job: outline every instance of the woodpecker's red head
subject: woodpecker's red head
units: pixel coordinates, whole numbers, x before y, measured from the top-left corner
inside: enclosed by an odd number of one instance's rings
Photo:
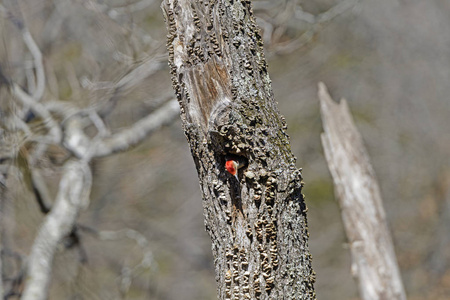
[[[225,166],[226,170],[232,175],[236,177],[238,179],[237,175],[237,171],[239,167],[238,161],[237,163],[236,161],[231,159],[226,161]]]
[[[225,157],[225,161],[226,161],[225,165],[225,169],[239,181],[238,174],[238,169],[240,169],[244,167],[248,164],[247,160],[244,156],[240,156],[231,154],[227,154]]]

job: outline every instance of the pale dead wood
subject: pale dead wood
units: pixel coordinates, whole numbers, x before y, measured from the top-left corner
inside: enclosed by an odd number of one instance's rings
[[[176,100],[171,100],[164,105],[147,116],[137,121],[131,126],[116,133],[105,136],[100,132],[99,137],[91,140],[82,130],[80,124],[80,120],[76,118],[66,121],[65,129],[66,137],[64,141],[64,146],[77,156],[91,159],[97,157],[101,157],[128,150],[131,147],[141,142],[152,133],[163,126],[171,123],[179,114],[179,108]]]
[[[47,299],[49,282],[50,283],[53,258],[58,245],[62,239],[70,233],[81,209],[87,206],[92,181],[90,169],[86,162],[81,161],[72,161],[66,164],[64,169],[64,173],[60,183],[59,190],[54,206],[47,216],[32,247],[27,266],[27,278],[24,291],[21,300],[34,300]]]
[[[172,100],[156,111],[139,121],[129,128],[104,138],[95,139],[89,139],[81,128],[79,119],[75,118],[66,122],[64,146],[79,158],[68,162],[64,166],[64,173],[59,186],[59,190],[54,206],[46,217],[33,245],[27,265],[27,276],[26,287],[22,299],[27,300],[32,300],[46,299],[51,278],[51,269],[54,256],[58,245],[71,231],[81,210],[87,206],[91,185],[91,172],[88,163],[92,158],[108,155],[119,151],[123,151],[140,142],[151,133],[172,121],[180,113],[176,100]],[[39,103],[30,103],[34,105]]]
[[[133,126],[114,135],[104,138],[90,140],[79,126],[78,118],[70,121],[65,129],[65,147],[75,154],[78,158],[65,163],[63,176],[59,185],[59,189],[55,204],[46,217],[33,245],[27,264],[27,279],[22,300],[35,300],[46,299],[51,278],[51,270],[53,259],[59,243],[71,232],[82,209],[87,207],[92,180],[90,168],[87,163],[94,157],[109,155],[119,151],[123,151],[140,142],[150,134],[162,126],[171,122],[178,115],[179,109],[176,101],[172,100],[158,110],[134,124]]]
[[[34,66],[36,73],[36,80],[35,89],[32,94],[33,99],[39,101],[44,94],[45,88],[45,74],[44,70],[42,53],[28,30],[25,26],[21,30],[23,39],[34,59]]]
[[[352,119],[347,103],[344,98],[338,105],[331,99],[324,84],[319,82],[319,95],[324,132],[321,137],[326,159],[334,182],[335,189],[339,202],[342,216],[352,255],[352,272],[359,284],[360,296],[365,300],[406,299],[392,241],[387,224],[379,187],[361,137]]]
[[[11,89],[12,94],[25,106],[30,108],[36,115],[40,116],[43,120],[43,125],[47,127],[49,131],[49,138],[45,141],[48,143],[54,143],[56,144],[60,142],[62,138],[62,132],[60,127],[45,106],[39,102],[30,95],[23,90],[17,83],[13,83]]]
[[[10,162],[19,155],[20,148],[25,148],[24,144],[33,144],[32,150],[21,156],[26,164],[25,169],[17,172],[30,174],[30,183],[42,212],[46,215],[33,244],[23,272],[19,277],[24,279],[25,288],[21,299],[30,300],[48,299],[48,291],[52,276],[52,264],[61,242],[74,231],[78,216],[88,205],[92,181],[91,170],[89,164],[93,158],[107,155],[126,150],[142,141],[157,129],[172,122],[180,114],[176,100],[160,103],[160,107],[128,127],[115,133],[111,133],[102,116],[113,110],[117,101],[162,67],[161,57],[155,57],[138,64],[119,80],[107,86],[112,92],[113,97],[105,103],[84,108],[65,101],[54,100],[50,102],[45,91],[46,79],[42,53],[23,21],[0,3],[0,14],[14,23],[21,33],[21,37],[33,59],[26,75],[28,89],[23,88],[20,84],[8,78],[4,81],[9,88],[12,101],[17,108],[12,116],[2,117],[0,124],[13,138],[17,136],[22,137],[19,143],[3,143],[3,129],[0,127],[0,159],[8,164],[0,164],[0,193],[6,191],[6,178]],[[35,165],[38,160],[45,156],[49,144],[67,152],[68,157],[62,168],[64,172],[59,183],[57,196],[52,207],[46,183]],[[128,291],[132,273],[142,267],[147,267],[152,262],[150,252],[147,250],[141,264],[133,269],[123,268],[121,291]],[[36,133],[29,128],[26,118],[31,113],[39,119],[41,127],[45,128],[44,132]],[[67,71],[71,87],[78,92],[81,85],[74,71],[68,66]],[[89,125],[94,125],[98,133],[92,138],[84,130]],[[127,232],[127,236],[136,240],[139,244],[143,244],[142,236]],[[0,281],[0,296],[4,296],[4,288]],[[16,294],[21,292],[11,287],[11,292]]]

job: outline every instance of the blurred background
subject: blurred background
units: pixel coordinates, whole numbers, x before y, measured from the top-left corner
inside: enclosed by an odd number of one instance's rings
[[[254,11],[262,29],[275,98],[287,120],[293,151],[303,172],[306,199],[309,210],[310,247],[317,276],[316,290],[319,299],[358,299],[357,286],[350,274],[351,261],[331,180],[320,143],[321,123],[317,95],[317,82],[324,81],[335,99],[346,98],[366,145],[379,181],[405,287],[409,299],[450,299],[450,2],[443,0],[377,0],[288,0],[284,1],[254,1]],[[217,299],[209,237],[204,230],[202,205],[196,172],[180,123],[177,119],[131,150],[92,161],[94,177],[90,206],[79,217],[81,246],[61,248],[56,257],[50,299]],[[0,21],[0,67],[4,75],[21,84],[25,84],[32,59],[10,15],[20,16],[42,52],[46,79],[43,102],[55,99],[85,107],[96,105],[114,93],[114,85],[144,62],[154,60],[155,69],[142,82],[120,92],[115,109],[105,120],[113,132],[130,125],[173,97],[165,47],[165,26],[158,0],[21,0],[3,2]],[[20,174],[12,173],[8,180],[9,191],[3,202],[4,275],[10,280],[17,276],[44,217]],[[50,149],[43,160],[36,165],[45,177],[53,199],[57,191],[60,169],[53,161],[61,152]],[[0,88],[3,114],[14,113],[14,105],[5,88]]]

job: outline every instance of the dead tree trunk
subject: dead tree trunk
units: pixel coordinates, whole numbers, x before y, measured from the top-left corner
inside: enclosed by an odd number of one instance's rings
[[[250,1],[235,1],[231,0],[209,1],[165,0],[162,6],[165,15],[168,31],[169,62],[173,83],[181,108],[181,116],[185,133],[189,142],[198,173],[202,192],[206,230],[211,235],[219,299],[315,299],[314,287],[315,275],[311,267],[311,257],[308,247],[308,235],[306,217],[306,207],[301,193],[302,183],[301,171],[295,168],[295,158],[291,152],[284,118],[280,115],[274,100],[263,51],[262,41],[252,13]],[[235,178],[225,170],[225,162],[230,159],[240,162],[242,167]]]
[[[324,132],[321,136],[326,159],[333,178],[335,189],[341,209],[342,217],[349,243],[352,256],[352,273],[359,283],[360,296],[364,300],[405,300],[406,298],[396,258],[392,241],[388,228],[381,197],[381,193],[361,137],[353,121],[346,101],[342,99],[340,104],[334,102],[329,95],[324,84],[319,83],[319,95]]]

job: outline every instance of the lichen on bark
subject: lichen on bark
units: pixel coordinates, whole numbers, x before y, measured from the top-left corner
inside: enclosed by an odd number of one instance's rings
[[[306,218],[306,207],[301,193],[302,183],[301,171],[295,167],[295,158],[291,152],[284,118],[280,115],[274,100],[267,65],[264,57],[262,40],[252,12],[250,1],[207,1],[165,0],[162,5],[168,30],[169,63],[174,88],[180,104],[182,122],[198,172],[202,194],[206,229],[211,237],[219,299],[315,299],[314,285],[315,275],[311,266],[311,257],[308,247],[308,232]],[[242,159],[246,165],[238,171],[238,180],[224,169],[226,157],[230,155]]]

